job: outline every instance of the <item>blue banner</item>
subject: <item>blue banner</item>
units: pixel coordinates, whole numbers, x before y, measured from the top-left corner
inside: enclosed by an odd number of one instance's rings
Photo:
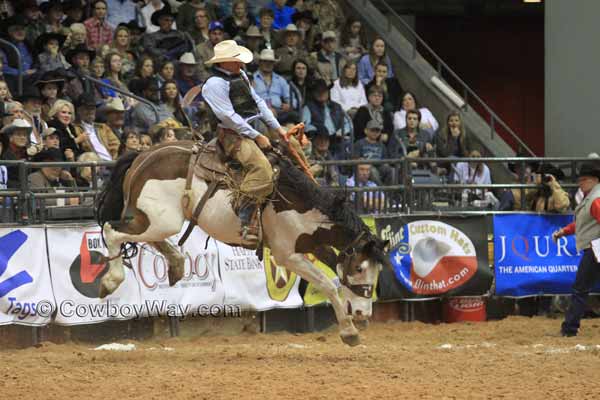
[[[540,215],[511,214],[494,216],[494,249],[495,291],[496,295],[517,297],[547,294],[570,294],[581,256],[576,250],[575,236],[564,237],[559,239],[556,243],[552,240],[552,233],[573,221],[573,215]]]

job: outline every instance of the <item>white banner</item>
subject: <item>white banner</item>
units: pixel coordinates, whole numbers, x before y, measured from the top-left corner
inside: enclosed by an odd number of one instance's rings
[[[50,321],[55,305],[47,262],[45,233],[43,228],[24,228],[20,229],[8,228],[1,228],[0,233],[0,324],[46,325]]]
[[[277,308],[294,308],[301,307],[303,303],[298,290],[300,279],[294,274],[288,272],[281,267],[269,265],[269,268],[265,269],[265,264],[258,259],[254,250],[249,250],[239,247],[232,247],[217,241],[220,262],[219,263],[226,291],[225,304],[234,305],[242,305],[245,310],[262,311]],[[272,285],[272,281],[279,282],[279,287]],[[271,274],[269,281],[266,274]],[[274,293],[274,287],[276,291],[285,293]]]
[[[58,308],[54,322],[58,324],[71,325],[92,323],[105,321],[111,319],[119,319],[123,320],[137,317],[142,311],[143,307],[138,283],[132,270],[125,268],[125,279],[114,293],[103,299],[99,299],[99,284],[102,277],[108,270],[108,265],[100,262],[101,256],[107,254],[98,226],[80,227],[57,227],[47,226],[50,267],[54,292]]]

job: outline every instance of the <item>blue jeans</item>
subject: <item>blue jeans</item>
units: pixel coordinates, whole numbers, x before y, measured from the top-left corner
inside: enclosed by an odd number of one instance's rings
[[[596,262],[592,249],[586,249],[580,262],[573,287],[573,292],[571,296],[571,303],[565,315],[565,319],[560,330],[563,334],[576,335],[580,326],[580,321],[586,312],[588,295],[597,282],[600,281],[600,264]]]

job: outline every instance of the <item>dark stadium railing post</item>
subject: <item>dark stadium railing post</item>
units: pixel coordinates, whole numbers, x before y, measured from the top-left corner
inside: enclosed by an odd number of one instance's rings
[[[525,167],[526,163],[523,159],[519,162],[520,168],[519,180],[521,184],[525,184]],[[526,195],[525,188],[521,187],[520,189],[521,197],[520,202],[520,206],[521,210],[525,210],[526,206]]]
[[[29,207],[28,209],[29,202],[28,200],[29,196],[28,173],[28,164],[24,161],[21,160],[18,165],[19,180],[20,188],[20,193],[18,197],[19,209],[19,221],[24,224],[27,224],[29,221]]]
[[[179,336],[180,333],[179,328],[179,318],[171,316],[169,318],[169,329],[170,335],[171,337],[175,337]]]

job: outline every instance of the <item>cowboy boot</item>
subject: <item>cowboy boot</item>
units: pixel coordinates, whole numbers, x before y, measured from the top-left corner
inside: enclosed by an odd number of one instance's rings
[[[258,243],[259,239],[259,235],[257,223],[256,218],[257,204],[251,202],[247,202],[241,206],[238,212],[238,215],[241,221],[241,233],[243,241],[254,243]]]

